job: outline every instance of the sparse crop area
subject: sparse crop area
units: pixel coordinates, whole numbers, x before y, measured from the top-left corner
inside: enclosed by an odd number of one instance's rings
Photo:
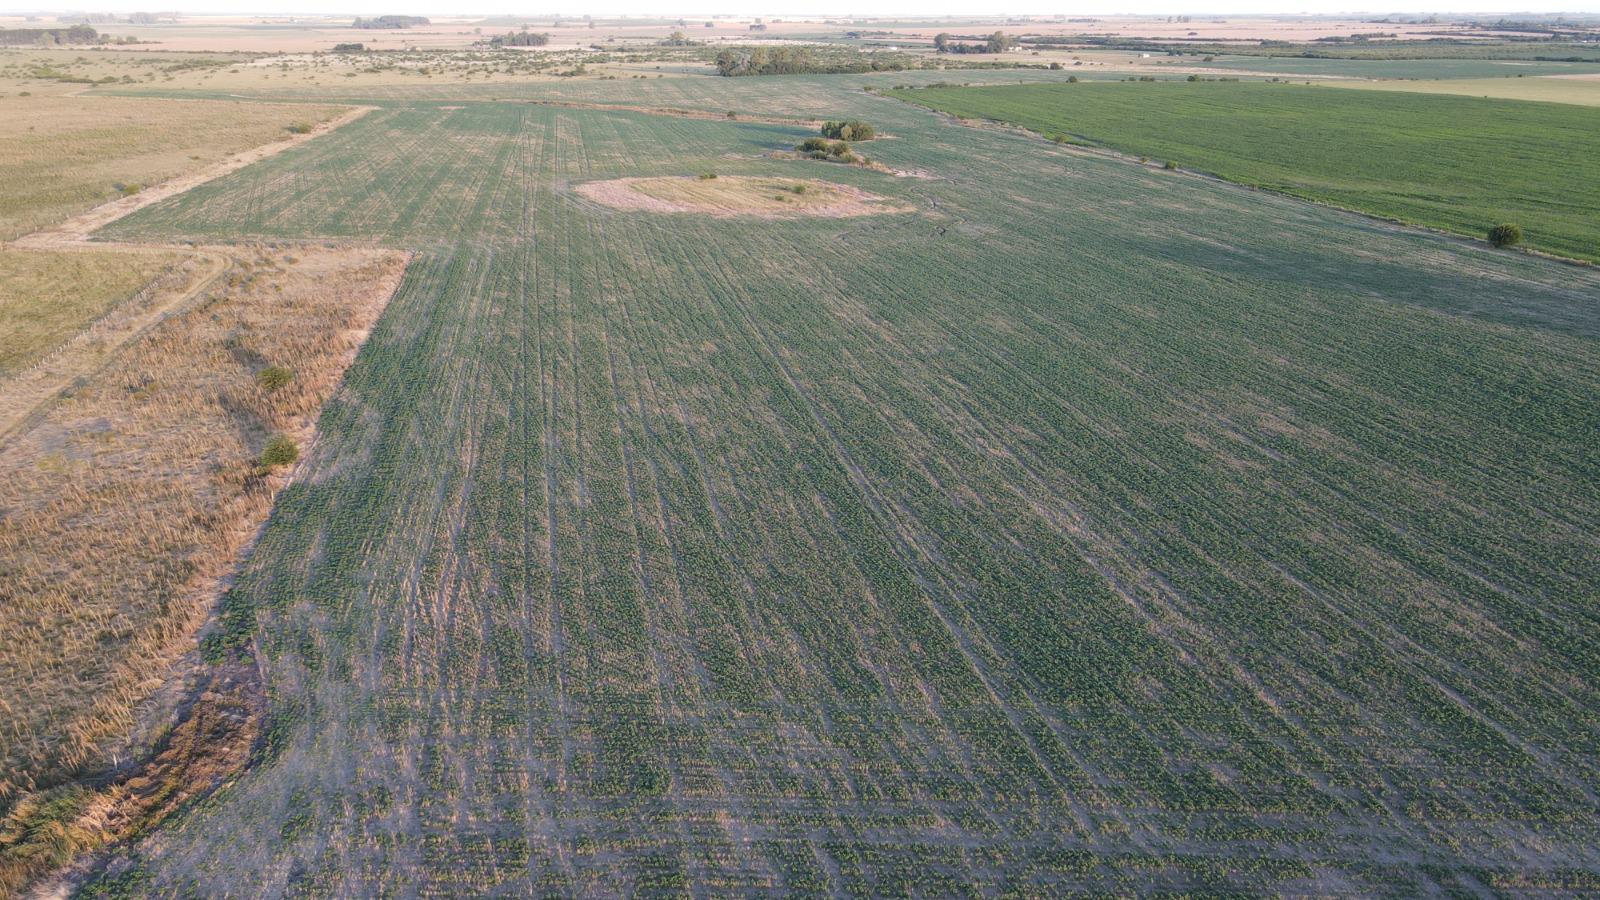
[[[1323,88],[1252,83],[1169,83],[930,88],[896,95],[958,117],[1009,122],[1045,134],[1110,147],[1134,156],[1163,159],[1239,182],[1413,223],[1479,237],[1494,223],[1509,219],[1522,223],[1531,247],[1579,259],[1600,262],[1600,111],[1582,106],[1381,92],[1331,91]]]

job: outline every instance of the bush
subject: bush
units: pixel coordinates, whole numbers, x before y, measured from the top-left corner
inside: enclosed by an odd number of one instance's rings
[[[275,391],[289,384],[293,379],[293,374],[291,370],[282,366],[270,366],[258,372],[257,379],[258,383],[263,390],[270,392]]]
[[[1176,170],[1178,165],[1173,161],[1169,160],[1164,163],[1164,169],[1169,170]]]
[[[819,152],[826,154],[830,147],[830,143],[827,139],[819,137],[811,137],[799,144],[795,149],[800,152],[809,154]]]
[[[697,176],[699,180],[705,181],[714,180],[718,177],[715,172],[705,171],[707,172],[702,172]]]
[[[836,140],[851,141],[863,141],[875,139],[875,129],[871,124],[858,120],[830,121],[824,123],[820,132],[825,136]]]
[[[266,470],[293,463],[298,459],[299,451],[297,444],[286,435],[278,434],[271,438],[262,450],[259,463],[261,469]]]
[[[1521,242],[1524,237],[1520,226],[1512,223],[1502,223],[1491,228],[1488,233],[1488,240],[1493,246],[1502,248],[1513,246]]]
[[[286,130],[293,134],[306,134],[311,132],[313,128],[311,124],[304,122],[297,122],[287,126]]]

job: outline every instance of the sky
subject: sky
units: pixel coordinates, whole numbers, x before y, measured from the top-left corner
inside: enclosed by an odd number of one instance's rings
[[[1132,14],[1263,14],[1276,13],[1372,16],[1379,17],[1403,10],[1352,8],[1348,0],[1099,0],[1002,0],[997,4],[960,0],[684,0],[680,7],[660,0],[598,0],[595,6],[577,4],[565,9],[549,0],[531,6],[526,0],[318,0],[91,0],[81,6],[45,9],[34,2],[0,1],[0,13],[17,14],[70,9],[125,13],[140,10],[179,9],[187,13],[268,14],[304,13],[370,15],[389,13],[428,15],[511,14],[544,16],[556,13],[575,15],[693,16],[713,14],[819,16],[1061,15],[1076,16]],[[1418,5],[1405,7],[1403,13],[1461,13],[1478,15],[1505,11],[1505,0],[1448,0],[1430,5],[1424,0]],[[1532,7],[1547,11],[1600,12],[1600,0],[1559,0],[1556,7]]]

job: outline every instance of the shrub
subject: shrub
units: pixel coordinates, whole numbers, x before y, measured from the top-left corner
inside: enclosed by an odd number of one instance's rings
[[[718,177],[715,172],[705,171],[707,172],[702,172],[697,176],[699,180],[705,181],[714,180]]]
[[[1079,79],[1076,75],[1070,75],[1068,79],[1067,78],[1068,83],[1078,83]]]
[[[311,132],[313,127],[311,124],[304,122],[299,122],[288,125],[286,130],[293,134],[306,134]]]
[[[1508,247],[1513,246],[1521,242],[1523,238],[1521,227],[1513,223],[1502,223],[1491,228],[1488,233],[1488,241],[1496,247]]]
[[[804,153],[814,153],[819,151],[825,154],[830,147],[830,143],[827,139],[819,137],[810,137],[794,148],[798,151]]]
[[[1167,170],[1176,170],[1178,165],[1173,161],[1169,160],[1164,163],[1163,168]]]
[[[267,470],[293,463],[298,459],[299,449],[296,443],[286,435],[278,434],[271,438],[262,450],[259,462],[261,470]]]
[[[824,123],[820,133],[829,138],[846,141],[860,141],[871,140],[875,138],[875,129],[871,124],[858,120],[830,121]]]
[[[286,367],[273,365],[261,370],[257,376],[258,383],[263,390],[270,392],[275,391],[289,384],[293,379],[293,372]]]

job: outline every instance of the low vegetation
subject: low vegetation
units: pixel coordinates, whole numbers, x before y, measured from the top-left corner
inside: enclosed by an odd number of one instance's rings
[[[1600,110],[1578,106],[1252,83],[1111,83],[1088,86],[1028,85],[900,91],[895,95],[960,117],[1006,121],[1049,135],[1062,134],[1138,156],[1170,159],[1184,168],[1205,171],[1233,181],[1475,237],[1483,235],[1484,224],[1514,214],[1533,248],[1592,262],[1600,259]]]

